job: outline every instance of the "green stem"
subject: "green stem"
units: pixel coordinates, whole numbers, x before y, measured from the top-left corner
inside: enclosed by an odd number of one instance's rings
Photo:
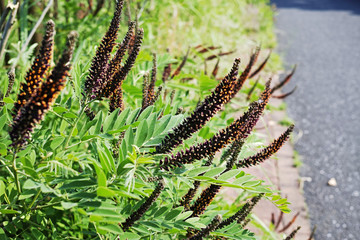
[[[21,194],[21,191],[20,184],[17,172],[16,161],[16,155],[17,151],[15,150],[14,149],[13,160],[12,158],[13,165],[14,175],[16,187],[19,195]]]
[[[46,205],[37,206],[32,209],[40,209],[48,207],[54,206],[59,204],[59,202],[55,202],[57,203],[54,203]]]
[[[30,205],[28,207],[30,210],[39,196],[41,192],[41,189],[39,189],[36,196],[34,198]]]
[[[73,126],[73,123],[59,114],[52,110],[50,112],[54,114],[55,115],[68,123],[69,123],[69,125]]]
[[[65,144],[65,149],[68,149],[69,143],[73,134],[74,131],[77,126],[77,125],[85,110],[85,109],[90,102],[87,102],[86,99],[84,103],[81,107],[78,118],[76,120],[70,132],[70,133],[67,138]]]
[[[8,197],[6,191],[4,191],[4,197],[6,202],[7,202],[10,206],[11,202]]]
[[[12,165],[5,164],[7,163],[3,160],[2,159],[2,157],[0,157],[0,163],[1,161],[4,165],[1,166],[5,166],[5,167],[10,174],[11,176],[15,178],[14,174],[13,173],[9,167],[10,166]],[[4,158],[3,159],[5,159],[7,161],[9,160]]]

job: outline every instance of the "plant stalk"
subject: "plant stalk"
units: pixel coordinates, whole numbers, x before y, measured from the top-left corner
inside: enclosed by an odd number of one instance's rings
[[[16,150],[18,149],[14,150],[13,158],[12,160],[13,164],[13,168],[15,181],[16,186],[19,196],[21,193],[21,189],[19,180],[17,171],[16,162],[16,155],[17,151]]]
[[[89,102],[88,103],[86,99],[84,103],[81,107],[78,117],[75,122],[71,130],[69,135],[66,140],[65,145],[65,149],[68,149],[69,143],[74,132],[75,128],[76,128],[79,121],[85,111],[86,108],[89,103],[91,103],[91,101]]]

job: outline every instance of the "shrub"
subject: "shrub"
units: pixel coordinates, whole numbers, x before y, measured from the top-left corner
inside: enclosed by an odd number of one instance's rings
[[[151,75],[133,72],[146,69],[148,61],[134,63],[140,52],[143,30],[131,23],[128,32],[113,54],[116,41],[123,1],[118,1],[114,17],[93,58],[88,74],[84,74],[83,68],[75,63],[72,78],[66,84],[76,37],[75,33],[69,33],[67,45],[56,65],[49,74],[50,64],[53,48],[54,23],[50,21],[39,52],[25,78],[15,103],[7,96],[0,115],[0,128],[2,132],[0,148],[1,175],[0,180],[0,235],[4,238],[44,239],[76,238],[123,239],[202,239],[208,237],[215,239],[255,239],[253,233],[246,229],[247,217],[260,198],[265,198],[277,205],[283,212],[288,212],[288,202],[261,181],[244,172],[244,168],[261,163],[275,153],[289,137],[293,126],[257,154],[244,158],[238,157],[241,149],[263,112],[271,95],[270,80],[259,99],[251,103],[242,116],[233,121],[213,135],[206,134],[200,130],[234,97],[249,74],[253,63],[239,76],[239,59],[235,60],[230,73],[220,81],[211,94],[203,100],[191,114],[182,114],[178,107],[190,96],[188,91],[178,90],[170,95],[166,81],[157,81],[157,66],[167,66],[168,62],[162,62],[154,57]],[[229,211],[223,209],[224,201],[212,202],[223,186],[241,189],[242,193]],[[123,83],[144,74],[143,92],[139,95],[138,86],[129,87]],[[165,68],[163,75],[169,76],[169,68]],[[163,92],[160,87],[155,92],[155,87],[162,84]],[[225,148],[221,155],[216,154]]]

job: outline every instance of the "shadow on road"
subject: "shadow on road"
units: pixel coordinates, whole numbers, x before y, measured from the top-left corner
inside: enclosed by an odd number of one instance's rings
[[[360,1],[358,0],[330,0],[332,1],[326,0],[272,0],[271,2],[275,4],[278,8],[296,8],[305,10],[324,11],[349,11],[353,13],[354,14],[360,15]]]

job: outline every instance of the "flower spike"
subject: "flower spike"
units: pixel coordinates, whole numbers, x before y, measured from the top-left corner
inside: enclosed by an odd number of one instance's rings
[[[131,38],[134,34],[135,22],[130,22],[127,33],[126,34],[123,40],[119,45],[118,43],[118,49],[115,54],[115,55],[111,61],[107,76],[111,79],[114,74],[120,69],[121,65],[120,65],[127,50],[129,46],[129,42]]]
[[[156,200],[157,199],[164,188],[164,184],[163,180],[160,180],[160,181],[153,192],[152,193],[145,202],[141,205],[139,209],[133,213],[126,219],[124,223],[118,224],[122,227],[123,231],[127,231],[133,224],[141,218],[150,207]]]
[[[164,68],[162,76],[162,80],[164,84],[169,78],[171,74],[172,64],[170,63],[168,64],[167,64]],[[169,52],[169,49],[166,50]]]
[[[190,52],[190,48],[188,48],[187,52],[179,66],[177,68],[171,76],[171,80],[172,79],[176,76],[179,75],[183,67],[184,67],[187,60]]]
[[[39,52],[34,61],[31,67],[27,73],[25,78],[27,82],[20,85],[20,93],[18,96],[17,102],[14,105],[13,112],[13,116],[16,116],[21,108],[22,108],[31,97],[31,96],[36,90],[39,86],[45,74],[49,68],[53,53],[53,46],[55,31],[55,24],[52,20],[48,20],[46,27],[46,32],[42,41],[42,44],[40,48]]]
[[[85,83],[85,91],[88,96],[93,99],[100,97],[100,93],[102,88],[106,83],[108,79],[107,78],[106,73],[109,67],[109,63],[108,62],[110,58],[112,50],[116,43],[115,42],[116,40],[120,22],[120,18],[123,6],[123,0],[118,0],[116,5],[116,9],[112,20],[108,30],[102,40],[99,47],[96,52],[96,54],[93,59],[89,72],[90,73]]]
[[[40,122],[45,113],[50,107],[60,92],[65,87],[66,78],[71,67],[70,63],[75,45],[77,36],[77,32],[71,32],[68,37],[66,47],[59,61],[46,81],[42,83],[40,87],[35,91],[29,101],[21,108],[19,112],[14,118],[12,126],[12,129],[9,134],[12,141],[12,145],[15,147],[21,147],[30,136],[30,134],[36,124]]]
[[[240,91],[240,90],[245,82],[248,78],[250,74],[250,72],[253,66],[256,62],[260,52],[260,47],[257,47],[255,51],[251,56],[248,64],[244,71],[242,73],[239,77],[236,83],[235,88],[230,99],[229,100],[235,96],[238,91]]]
[[[210,224],[205,227],[207,228],[205,228],[200,231],[195,235],[189,238],[189,240],[200,240],[206,237],[210,234],[210,232],[214,231],[220,223],[222,219],[221,215],[216,215],[213,219]]]
[[[125,63],[125,65],[118,70],[113,76],[110,81],[108,81],[103,91],[104,91],[104,97],[110,97],[118,87],[121,87],[123,81],[133,66],[140,51],[141,46],[143,38],[143,29],[139,29],[136,34],[136,36],[135,43],[129,56]]]
[[[191,163],[197,160],[199,160],[217,152],[231,142],[237,139],[245,139],[251,132],[253,128],[256,124],[262,113],[265,107],[268,102],[270,95],[270,81],[266,84],[266,88],[262,94],[259,100],[250,104],[249,110],[242,116],[238,119],[234,121],[231,125],[224,129],[220,131],[210,139],[202,143],[192,146],[184,151],[183,149],[175,155],[172,155],[170,158],[166,157],[160,161],[160,168],[168,171],[173,168],[181,166],[183,164]]]
[[[281,81],[275,86],[272,88],[271,93],[272,94],[277,90],[281,88],[285,85],[290,81],[292,77],[295,73],[297,66],[296,64],[293,69],[290,74],[289,74]]]
[[[229,156],[226,163],[226,171],[228,171],[232,169],[237,159],[239,154],[240,154],[242,147],[244,144],[244,140],[242,139],[236,139],[232,144],[229,150]]]
[[[143,81],[142,102],[142,109],[145,109],[145,107],[148,103],[147,102],[148,91],[149,83],[149,74],[146,72],[143,77]]]
[[[0,98],[0,106],[4,106],[6,104],[2,101],[4,97],[8,97],[10,94],[12,90],[14,82],[15,82],[15,72],[14,68],[10,68],[12,69],[8,72],[8,85],[6,93],[2,96]]]
[[[248,218],[243,221],[237,221],[237,223],[241,224],[241,228],[244,229],[248,224],[248,222],[249,224],[251,220],[252,219]]]
[[[252,78],[256,76],[259,72],[263,70],[271,56],[271,52],[272,54],[271,50],[270,52],[266,58],[255,71],[250,74],[249,78]]]
[[[258,164],[266,160],[272,156],[273,154],[277,152],[288,139],[290,135],[294,128],[294,125],[291,125],[279,138],[275,140],[268,146],[255,155],[248,157],[242,160],[237,163],[237,168],[240,168],[253,166]]]
[[[216,229],[220,229],[225,227],[229,225],[233,222],[235,221],[240,222],[244,221],[246,217],[247,217],[254,207],[256,205],[263,195],[264,194],[259,194],[261,195],[256,196],[251,199],[251,201],[246,202],[240,210],[230,217],[220,223]]]
[[[287,236],[285,240],[290,240],[294,238],[297,233],[301,228],[299,225],[295,230],[290,233],[291,234]]]
[[[143,110],[149,106],[153,105],[159,96],[161,92],[162,88],[161,85],[157,90],[155,94],[155,86],[157,70],[156,54],[153,54],[153,66],[152,68],[150,82],[149,81],[149,77],[148,75],[144,75],[143,93],[142,110]]]
[[[191,201],[194,197],[197,191],[200,186],[201,182],[196,180],[193,183],[194,187],[189,189],[187,193],[184,195],[180,201],[180,206],[185,206],[183,207],[187,210],[190,209],[190,203]],[[212,164],[214,157],[214,155],[210,155],[208,159],[203,166],[209,166]],[[200,174],[200,176],[202,175],[204,174]]]
[[[122,111],[124,108],[123,99],[123,95],[122,88],[120,87],[118,87],[110,97],[109,107],[110,107],[109,111],[112,112],[116,110],[118,108]]]
[[[191,201],[194,197],[197,191],[200,186],[201,182],[199,181],[194,181],[193,184],[193,188],[190,188],[186,194],[184,195],[180,201],[180,206],[184,206],[185,210],[189,210],[190,208],[190,203]]]
[[[219,191],[220,191],[221,187],[220,185],[216,185],[212,184],[202,192],[200,196],[190,208],[191,211],[193,211],[192,215],[189,217],[196,217],[202,214],[203,214],[206,209],[211,203]]]
[[[156,149],[156,153],[167,153],[187,139],[194,133],[201,129],[206,122],[210,120],[210,118],[214,116],[229,99],[232,93],[238,72],[238,68],[240,63],[240,59],[235,59],[233,66],[230,72],[219,84],[212,93],[212,94],[205,98],[203,102],[201,102],[194,112],[189,116],[180,124],[173,129],[172,132],[168,133],[160,145]]]
[[[148,95],[147,97],[149,102],[151,102],[155,96],[155,89],[154,91],[155,86],[157,70],[157,66],[156,55],[154,52],[153,57],[153,65],[151,73],[151,76],[148,88]]]

